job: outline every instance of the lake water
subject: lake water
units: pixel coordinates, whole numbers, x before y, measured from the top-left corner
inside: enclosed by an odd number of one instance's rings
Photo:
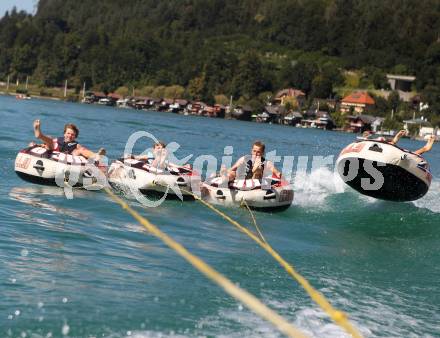
[[[42,119],[42,131],[50,135],[60,136],[65,122],[74,122],[80,129],[79,142],[95,150],[102,146],[107,147],[109,159],[122,155],[128,136],[139,130],[147,131],[167,142],[180,143],[179,156],[211,154],[220,159],[226,146],[233,146],[235,159],[248,152],[253,139],[261,139],[267,144],[267,151],[274,150],[281,156],[295,156],[294,169],[299,156],[310,160],[306,170],[299,170],[294,177],[295,199],[291,209],[275,214],[256,212],[255,216],[263,234],[270,244],[338,308],[346,312],[365,337],[440,337],[440,143],[425,157],[431,164],[434,177],[429,193],[418,201],[407,203],[384,202],[363,196],[345,186],[333,172],[333,166],[311,167],[312,156],[337,157],[341,149],[353,140],[354,135],[316,130],[152,112],[119,109],[42,100],[19,101],[12,97],[0,96],[0,337],[190,337],[199,336],[248,337],[277,337],[281,335],[275,328],[230,297],[157,239],[150,235],[103,192],[75,190],[75,199],[66,199],[61,188],[37,186],[23,181],[13,172],[16,152],[33,139],[32,120]],[[343,337],[348,335],[328,318],[295,281],[250,239],[197,202],[167,201],[157,208],[146,208],[133,199],[130,204],[161,229],[236,283],[256,296],[307,335],[315,337]],[[251,225],[251,218],[246,209],[223,209],[242,224]],[[419,148],[424,143],[402,139],[400,145],[409,149]],[[139,152],[150,146],[146,141],[138,145]]]

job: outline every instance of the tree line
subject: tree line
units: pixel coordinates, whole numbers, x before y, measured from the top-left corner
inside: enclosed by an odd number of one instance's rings
[[[0,19],[0,79],[30,77],[42,86],[54,86],[62,84],[66,80],[79,91],[85,81],[88,88],[109,92],[121,87],[170,86],[175,85],[184,87],[187,98],[213,102],[216,96],[234,97],[255,106],[280,88],[293,87],[303,90],[311,100],[315,97],[326,98],[336,96],[335,87],[343,86],[346,81],[345,70],[359,70],[364,74],[363,81],[368,88],[386,88],[385,73],[394,73],[417,75],[415,89],[422,93],[422,99],[430,104],[430,115],[438,115],[440,109],[440,2],[436,0],[386,0],[373,2],[365,0],[161,0],[82,0],[40,0],[35,16],[14,9]]]

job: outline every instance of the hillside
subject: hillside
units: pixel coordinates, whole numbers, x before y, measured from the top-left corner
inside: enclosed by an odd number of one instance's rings
[[[440,80],[440,1],[430,0],[377,1],[357,0],[172,0],[166,1],[142,0],[40,0],[36,16],[14,11],[0,20],[0,79],[32,76],[33,81],[45,86],[61,85],[66,79],[79,90],[85,80],[89,88],[110,91],[122,86],[179,85],[186,87],[186,95],[212,101],[217,94],[252,99],[265,92],[272,92],[282,87],[293,86],[303,90],[312,97],[332,97],[334,86],[343,85],[342,70],[347,69],[361,69],[367,82],[377,88],[383,85],[386,71],[417,75],[417,87],[435,106]]]

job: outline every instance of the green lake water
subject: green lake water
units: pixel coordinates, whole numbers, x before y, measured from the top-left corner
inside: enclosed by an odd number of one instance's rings
[[[254,213],[262,232],[270,244],[338,308],[346,312],[355,326],[367,337],[440,337],[440,144],[425,156],[430,163],[434,176],[430,191],[420,200],[408,203],[384,202],[363,196],[345,186],[335,174],[332,165],[312,167],[313,155],[335,159],[342,148],[355,138],[352,134],[161,113],[119,109],[42,100],[19,101],[12,97],[0,96],[0,337],[215,337],[282,337],[274,327],[234,300],[157,239],[145,232],[142,227],[103,192],[76,190],[74,199],[65,199],[62,188],[38,186],[21,180],[13,171],[16,152],[33,140],[32,121],[40,117],[44,133],[60,137],[65,122],[74,122],[80,129],[79,142],[93,149],[106,146],[110,160],[121,156],[129,135],[136,131],[148,131],[163,141],[180,143],[179,156],[209,154],[221,159],[225,146],[233,146],[235,159],[249,151],[252,140],[259,139],[266,143],[267,151],[276,150],[279,156],[295,156],[294,170],[299,156],[310,161],[292,176],[295,192],[292,208],[280,213]],[[295,281],[250,239],[197,202],[167,201],[157,208],[148,208],[131,199],[130,205],[172,237],[241,287],[249,291],[307,335],[313,337],[344,337],[348,335],[328,318]],[[252,220],[246,209],[222,209],[243,224],[250,225]],[[409,149],[418,148],[424,143],[402,139],[401,145]],[[137,145],[139,153],[150,146],[146,141]]]

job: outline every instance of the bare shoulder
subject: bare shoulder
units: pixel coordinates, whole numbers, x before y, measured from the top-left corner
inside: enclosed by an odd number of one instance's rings
[[[274,167],[274,163],[273,162],[268,160],[267,162],[266,160],[266,165],[269,167]]]
[[[239,158],[235,163],[236,165],[244,163],[245,159],[245,156],[243,156]]]

